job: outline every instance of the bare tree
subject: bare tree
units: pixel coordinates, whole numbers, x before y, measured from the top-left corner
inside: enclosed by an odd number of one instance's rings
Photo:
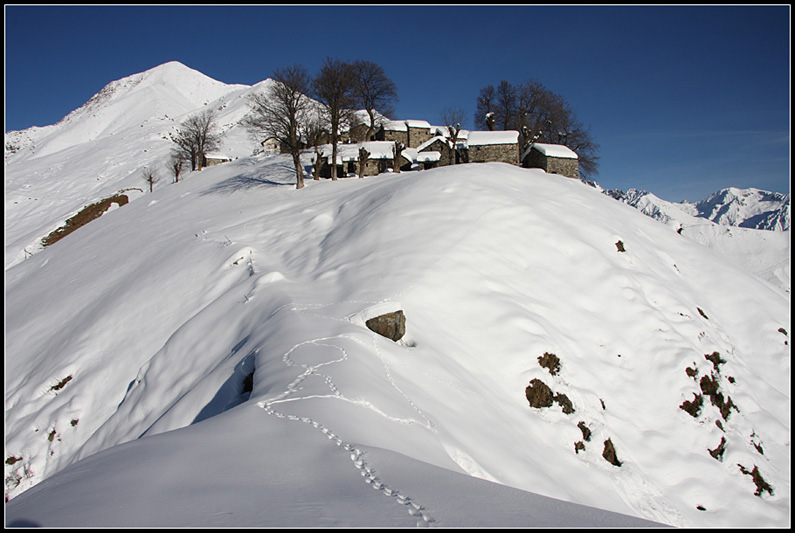
[[[363,145],[359,150],[359,179],[364,177],[365,168],[369,158],[370,153]]]
[[[177,151],[172,151],[169,157],[168,165],[168,169],[174,177],[174,181],[175,183],[179,182],[179,178],[183,169],[184,163],[184,159],[182,155]]]
[[[153,185],[158,182],[160,178],[154,170],[147,167],[142,168],[142,176],[144,180],[148,185],[150,190],[150,193],[153,192]]]
[[[351,65],[343,61],[327,57],[319,73],[314,79],[312,84],[314,97],[323,104],[324,111],[329,124],[330,141],[332,145],[332,151],[331,180],[337,180],[337,147],[340,137],[340,127],[349,117],[355,102],[353,94],[353,70]]]
[[[286,148],[292,157],[296,174],[296,189],[304,188],[303,168],[300,161],[300,155],[303,148],[301,133],[306,122],[310,101],[307,95],[311,86],[310,79],[304,67],[296,64],[289,67],[275,69],[272,77],[273,83],[269,85],[266,92],[253,94],[250,98],[250,111],[243,120],[244,125],[253,136],[274,137]]]
[[[536,80],[530,79],[515,86],[506,81],[502,81],[496,90],[490,85],[481,90],[477,103],[476,121],[479,125],[488,124],[486,117],[492,112],[496,128],[517,130],[521,133],[522,152],[535,142],[567,145],[578,154],[581,175],[586,179],[598,173],[598,145],[593,140],[588,129],[580,123],[574,112],[563,97],[553,92]]]
[[[482,128],[485,126],[491,132],[494,128],[494,114],[496,106],[495,102],[496,98],[495,90],[492,85],[488,85],[481,90],[477,99],[477,104],[475,118],[475,128]]]
[[[447,155],[449,159],[448,164],[456,164],[457,143],[461,128],[461,124],[464,119],[464,111],[459,108],[446,108],[441,114],[441,118],[448,131],[449,137],[449,143],[448,147],[449,151]]]
[[[515,88],[516,106],[511,128],[519,131],[521,136],[523,149],[538,138],[543,133],[544,121],[548,119],[544,117],[543,109],[547,108],[550,98],[550,93],[538,82],[534,80],[528,80]]]
[[[393,171],[396,173],[400,173],[401,161],[401,156],[402,152],[405,147],[405,145],[399,141],[395,141],[393,148]]]
[[[192,116],[182,123],[177,131],[176,135],[172,136],[172,140],[177,146],[177,150],[185,160],[191,160],[191,170],[201,170],[205,163],[206,154],[218,148],[220,141],[220,134],[216,131],[215,116],[213,110],[207,110]]]
[[[387,77],[383,68],[375,63],[364,60],[357,60],[352,64],[353,74],[353,93],[357,103],[360,107],[366,110],[369,118],[368,128],[365,140],[371,140],[377,126],[376,121],[376,109],[382,115],[391,116],[395,113],[392,105],[397,99],[397,87],[393,81]]]
[[[517,111],[516,92],[513,86],[508,82],[502,79],[496,90],[495,113],[494,117],[496,129],[507,130],[514,129],[516,120]]]
[[[319,180],[320,162],[323,155],[320,145],[324,143],[328,136],[328,133],[324,123],[318,115],[318,113],[314,113],[310,111],[305,114],[305,120],[303,126],[303,135],[306,140],[306,144],[314,148],[313,180]]]

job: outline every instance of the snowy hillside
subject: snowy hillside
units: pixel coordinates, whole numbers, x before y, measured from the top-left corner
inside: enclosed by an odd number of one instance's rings
[[[165,167],[172,144],[169,137],[186,118],[203,109],[214,109],[223,140],[220,150],[233,158],[251,156],[253,147],[239,121],[248,110],[248,94],[261,89],[271,81],[267,80],[253,86],[222,84],[177,62],[172,62],[109,84],[82,106],[54,125],[17,132],[7,132],[5,136],[5,205],[6,221],[5,264],[6,268],[41,250],[41,239],[57,228],[87,205],[123,192],[132,200],[144,193],[141,170],[148,166],[156,170],[164,183],[171,180]]]
[[[787,527],[790,515],[790,309],[788,261],[785,289],[712,249],[682,233],[578,181],[503,164],[473,164],[352,179],[312,181],[297,191],[289,156],[258,155],[235,123],[244,112],[248,87],[218,85],[172,63],[115,86],[104,105],[27,136],[36,140],[6,156],[5,476],[7,525],[224,527],[601,526]],[[161,182],[49,247],[32,249],[41,238],[90,201],[141,185],[140,168],[166,159],[168,131],[204,102],[219,109],[231,162],[190,173],[178,183]],[[179,94],[169,83],[153,83],[153,101],[184,102],[185,111],[157,108],[169,118],[153,119],[134,106],[122,122],[104,111],[109,102],[133,101],[163,67],[207,85],[208,96]],[[366,320],[399,309],[406,314],[406,334],[396,343],[367,329]],[[783,260],[779,240],[768,247],[748,236],[764,265]],[[58,129],[67,121],[86,141],[59,149]]]
[[[698,204],[667,202],[648,192],[631,189],[626,192],[607,190],[607,194],[638,209],[645,214],[667,225],[680,234],[711,249],[725,257],[734,264],[789,293],[791,276],[790,269],[789,194],[785,195],[752,189],[743,190],[732,188],[718,192]]]

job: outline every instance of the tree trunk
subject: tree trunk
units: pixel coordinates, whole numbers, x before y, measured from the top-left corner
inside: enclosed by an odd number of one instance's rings
[[[335,138],[332,142],[332,150],[331,173],[331,179],[336,182],[337,178],[337,144]]]
[[[367,112],[370,120],[365,140],[367,141],[371,141],[375,131],[375,119],[374,115],[373,110],[367,108]]]
[[[401,153],[404,147],[399,141],[395,141],[393,153],[394,153],[393,168],[394,173],[400,173],[400,163]]]
[[[319,177],[320,168],[321,164],[320,160],[322,155],[315,146],[315,163],[313,171],[313,179],[317,181],[317,180],[321,179]]]
[[[296,189],[300,189],[304,187],[303,169],[301,165],[300,158],[300,153],[297,152],[293,154],[293,158],[295,166],[296,172]]]
[[[363,146],[359,151],[359,178],[363,178],[366,165],[370,154]]]

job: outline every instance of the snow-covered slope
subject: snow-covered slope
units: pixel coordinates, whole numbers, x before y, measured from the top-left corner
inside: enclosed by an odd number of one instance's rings
[[[790,511],[790,294],[756,270],[786,260],[786,267],[772,277],[789,287],[788,234],[730,227],[731,237],[716,239],[712,222],[682,218],[662,224],[578,181],[502,164],[476,164],[334,182],[310,180],[298,191],[289,157],[258,155],[237,122],[246,111],[246,95],[260,86],[224,86],[178,64],[169,64],[109,85],[106,97],[55,125],[11,135],[20,145],[6,156],[5,478],[7,523],[73,526],[603,526],[663,524],[701,526],[786,526]],[[226,151],[235,161],[188,174],[176,185],[165,179],[145,194],[139,169],[161,165],[171,148],[167,136],[184,118],[208,105],[218,111]],[[87,203],[131,187],[132,200],[44,249],[39,240]],[[396,344],[366,329],[365,319],[398,308],[407,314],[407,335]],[[557,396],[550,407],[531,407],[525,389],[539,379]],[[147,89],[155,114],[148,115],[136,91]],[[171,79],[204,88],[192,94],[172,87]],[[544,367],[548,353],[560,359],[559,372]],[[602,455],[609,441],[619,460],[609,463]]]
[[[240,469],[239,461],[257,461],[254,452],[237,455],[228,440],[261,445],[261,455],[306,445],[290,431],[290,444],[248,437],[277,423],[301,426],[310,439],[332,435],[325,445],[349,444],[352,450],[387,450],[427,464],[545,496],[673,525],[782,525],[789,514],[789,302],[785,296],[661,224],[579,182],[500,164],[470,165],[336,182],[314,182],[296,192],[286,157],[246,159],[207,169],[114,211],[7,271],[6,449],[18,462],[6,467],[7,477],[20,483],[10,489],[9,517],[49,522],[68,504],[74,517],[131,513],[129,499],[106,501],[74,499],[73,483],[90,483],[100,493],[101,479],[119,474],[131,491],[152,491],[154,470],[142,469],[134,479],[114,472],[170,434],[180,446],[204,446],[203,431],[227,435],[210,446],[218,464],[205,466],[209,473]],[[166,445],[157,471],[171,481],[161,494],[220,490],[213,474],[198,481],[187,463],[164,460],[178,452]],[[407,335],[400,344],[379,337],[362,326],[368,316],[400,307],[407,314]],[[572,401],[575,412],[529,407],[524,388],[535,378]],[[737,407],[722,415],[707,398],[696,418],[679,407],[698,393],[704,377]],[[134,508],[138,515],[163,516],[171,502],[149,499]],[[33,506],[20,491],[60,470],[68,477],[42,484]],[[774,492],[755,495],[755,483],[738,467],[758,470]],[[547,351],[561,358],[561,371],[553,376],[537,360]],[[238,426],[214,416],[245,400],[227,413],[246,412]],[[614,444],[621,467],[601,457],[607,440]],[[129,446],[93,459],[97,452],[138,439],[148,447]],[[181,518],[192,524],[190,498],[182,496]],[[253,371],[253,392],[241,395],[245,376]],[[262,502],[281,487],[269,481]],[[709,455],[724,440],[722,461]],[[251,517],[236,515],[227,524],[247,523]],[[724,362],[714,365],[705,356],[716,352]],[[401,491],[384,473],[379,482]],[[592,433],[585,441],[579,422]],[[247,481],[241,492],[258,490]]]
[[[5,133],[5,205],[6,221],[5,264],[6,268],[41,250],[41,239],[87,205],[122,191],[132,199],[141,195],[146,187],[141,175],[144,167],[154,169],[163,182],[173,181],[165,166],[173,144],[169,137],[184,120],[195,113],[207,109],[215,111],[217,125],[224,138],[220,151],[233,158],[251,156],[253,147],[239,121],[248,110],[248,94],[264,89],[271,81],[267,80],[253,86],[223,84],[177,62],[170,62],[139,74],[111,82],[85,104],[55,125]]]
[[[631,189],[626,192],[607,190],[607,194],[638,209],[645,214],[667,225],[680,234],[717,252],[738,266],[789,293],[791,276],[790,267],[789,194],[784,195],[752,189],[741,190],[730,188],[719,192],[696,204],[667,202],[648,192]],[[760,221],[778,221],[771,225]]]

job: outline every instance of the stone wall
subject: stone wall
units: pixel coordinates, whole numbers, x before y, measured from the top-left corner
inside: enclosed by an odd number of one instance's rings
[[[468,148],[468,160],[470,163],[483,162],[503,162],[519,166],[519,149],[518,144],[485,144],[483,145],[470,145]]]
[[[392,168],[393,164],[393,159],[368,159],[365,165],[364,174],[366,176],[374,176],[385,172],[388,168]],[[359,164],[357,161],[356,166],[357,173],[359,168]]]
[[[455,152],[450,148],[448,143],[439,139],[423,148],[422,152],[429,151],[435,151],[440,153],[440,158],[437,165],[433,166],[443,166],[455,164]]]
[[[397,141],[401,142],[405,146],[409,146],[408,131],[390,130],[386,130],[382,128],[375,134],[376,140],[381,141]]]
[[[579,179],[579,160],[570,158],[556,158],[552,157],[548,159],[546,172],[557,174],[576,179]]]
[[[544,170],[548,173],[552,173],[576,179],[579,177],[579,160],[572,158],[566,158],[548,157],[535,149],[531,149],[527,155],[523,163],[526,168],[539,168]]]
[[[408,127],[408,137],[405,143],[407,147],[414,148],[418,147],[425,142],[431,139],[433,136],[428,128],[424,128]]]

